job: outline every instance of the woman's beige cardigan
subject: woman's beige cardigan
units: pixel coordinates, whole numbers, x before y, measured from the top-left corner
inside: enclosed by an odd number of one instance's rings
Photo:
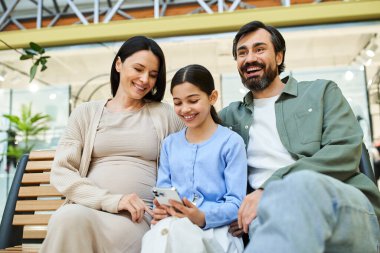
[[[51,183],[65,196],[68,202],[73,202],[81,204],[88,207],[113,213],[117,213],[118,203],[123,194],[112,194],[106,189],[101,189],[96,186],[86,177],[88,173],[96,132],[103,110],[107,100],[101,101],[94,101],[82,104],[75,109],[70,116],[66,130],[59,142],[52,167],[51,176]],[[157,149],[160,150],[162,140],[168,135],[181,129],[183,125],[179,118],[175,114],[172,107],[168,104],[156,102],[149,102],[144,106],[147,106],[159,140]],[[120,141],[129,141],[124,139],[120,135]]]

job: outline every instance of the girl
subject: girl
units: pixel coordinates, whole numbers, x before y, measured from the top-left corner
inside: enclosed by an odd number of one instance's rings
[[[183,201],[183,204],[172,200],[170,202],[171,206],[160,205],[155,198],[154,202],[155,206],[152,224],[158,224],[143,237],[143,252],[161,252],[160,248],[165,247],[168,252],[196,252],[210,252],[210,247],[219,252],[241,252],[243,248],[241,240],[231,236],[228,232],[228,225],[237,219],[237,215],[240,204],[246,193],[247,165],[245,148],[242,138],[237,134],[227,128],[222,126],[214,107],[218,94],[214,87],[214,83],[211,73],[201,65],[190,65],[181,69],[174,75],[171,84],[175,112],[185,124],[186,128],[176,133],[172,134],[164,140],[161,152],[157,183],[157,187],[166,188],[175,187]],[[191,221],[191,228],[180,230],[177,226],[186,226],[183,222],[173,217],[186,218]],[[195,240],[193,233],[201,235],[200,241]],[[157,240],[161,236],[167,236]]]

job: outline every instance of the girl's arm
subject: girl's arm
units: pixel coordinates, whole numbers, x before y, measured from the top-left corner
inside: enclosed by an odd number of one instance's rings
[[[224,201],[219,203],[208,201],[202,202],[202,210],[205,214],[205,219],[206,223],[204,229],[222,226],[229,224],[237,219],[238,210],[246,194],[247,178],[247,162],[245,146],[241,137],[235,133],[233,133],[222,150],[225,158],[226,164],[224,171],[225,184],[226,188],[226,193],[224,196]]]
[[[170,201],[173,207],[168,209],[168,213],[173,216],[180,217],[187,217],[195,224],[205,229],[223,226],[229,224],[237,219],[237,214],[241,203],[246,194],[247,176],[247,161],[245,148],[242,138],[236,134],[234,132],[221,150],[226,166],[223,171],[225,180],[224,183],[226,188],[226,192],[220,202],[210,201],[204,200],[199,208],[194,205],[187,199],[183,198],[184,205],[174,201]],[[213,178],[209,178],[208,180],[213,180]]]
[[[156,186],[159,187],[166,187],[170,188],[172,185],[171,186],[170,168],[168,159],[167,144],[167,140],[165,139],[162,146],[160,153],[159,163],[159,167],[157,175],[157,181]],[[160,205],[156,199],[153,200],[154,205],[153,214],[153,218],[151,222],[152,225],[156,224],[161,220],[169,216],[167,209],[165,206]]]
[[[160,152],[159,165],[157,176],[157,181],[156,185],[157,187],[168,188],[172,187],[171,179],[170,166],[168,156],[168,144],[170,136],[165,139],[164,139],[162,147]]]

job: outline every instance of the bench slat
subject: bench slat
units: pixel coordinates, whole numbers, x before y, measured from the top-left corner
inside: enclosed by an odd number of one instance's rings
[[[9,252],[7,253],[12,252],[23,252],[21,247],[17,247],[16,245],[16,247],[8,248],[6,248],[6,251],[3,252]]]
[[[25,226],[23,232],[23,238],[26,239],[43,239],[46,237],[47,231],[47,226],[41,227],[39,225],[39,229],[34,229],[34,227]]]
[[[14,247],[12,248],[6,248],[5,250],[1,250],[0,253],[7,253],[12,252],[10,253],[17,252],[22,252],[21,249]]]
[[[29,161],[25,169],[27,172],[32,171],[50,171],[53,161],[51,160],[47,160],[49,161]]]
[[[19,193],[19,197],[41,197],[58,196],[62,196],[62,194],[57,191],[53,186],[26,186],[24,187],[20,187]]]
[[[18,200],[16,206],[16,211],[53,211],[59,208],[64,202],[64,200]]]
[[[54,160],[55,150],[34,150],[36,151],[32,151],[29,155],[29,160]]]
[[[25,173],[23,176],[22,180],[22,184],[46,184],[50,183],[50,173]]]
[[[16,225],[47,225],[49,220],[51,216],[51,214],[42,214],[26,215],[22,214],[24,215],[15,215],[13,220],[13,224]]]
[[[50,183],[50,172],[55,154],[55,150],[43,150],[41,151],[32,151],[29,155],[24,174],[22,178],[21,185],[18,194],[19,200],[17,201],[15,209],[16,213],[13,217],[13,225],[18,226],[23,226],[23,240],[31,240],[36,239],[37,241],[45,238],[47,233],[47,225],[52,213],[64,203],[62,196]],[[28,244],[30,243],[4,249],[0,249],[0,253],[7,252],[38,252],[41,246],[40,244]],[[23,201],[22,198],[29,198]],[[38,213],[31,214],[36,211]]]
[[[41,247],[41,245],[31,244],[22,244],[24,245],[20,245],[13,247],[8,248],[5,250],[1,250],[0,253],[18,252],[27,253],[37,253]]]

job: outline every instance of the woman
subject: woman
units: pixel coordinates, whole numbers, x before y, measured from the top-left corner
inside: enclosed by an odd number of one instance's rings
[[[158,155],[162,140],[169,134],[182,128],[182,124],[170,106],[160,102],[164,96],[166,83],[166,72],[164,55],[160,47],[152,40],[142,36],[137,36],[128,40],[122,45],[113,62],[111,70],[111,86],[113,98],[109,100],[84,103],[74,110],[71,116],[65,133],[62,137],[56,152],[51,174],[51,182],[66,198],[68,203],[57,210],[49,222],[47,235],[40,252],[140,252],[142,236],[149,229],[152,199],[151,189],[155,184]]]

